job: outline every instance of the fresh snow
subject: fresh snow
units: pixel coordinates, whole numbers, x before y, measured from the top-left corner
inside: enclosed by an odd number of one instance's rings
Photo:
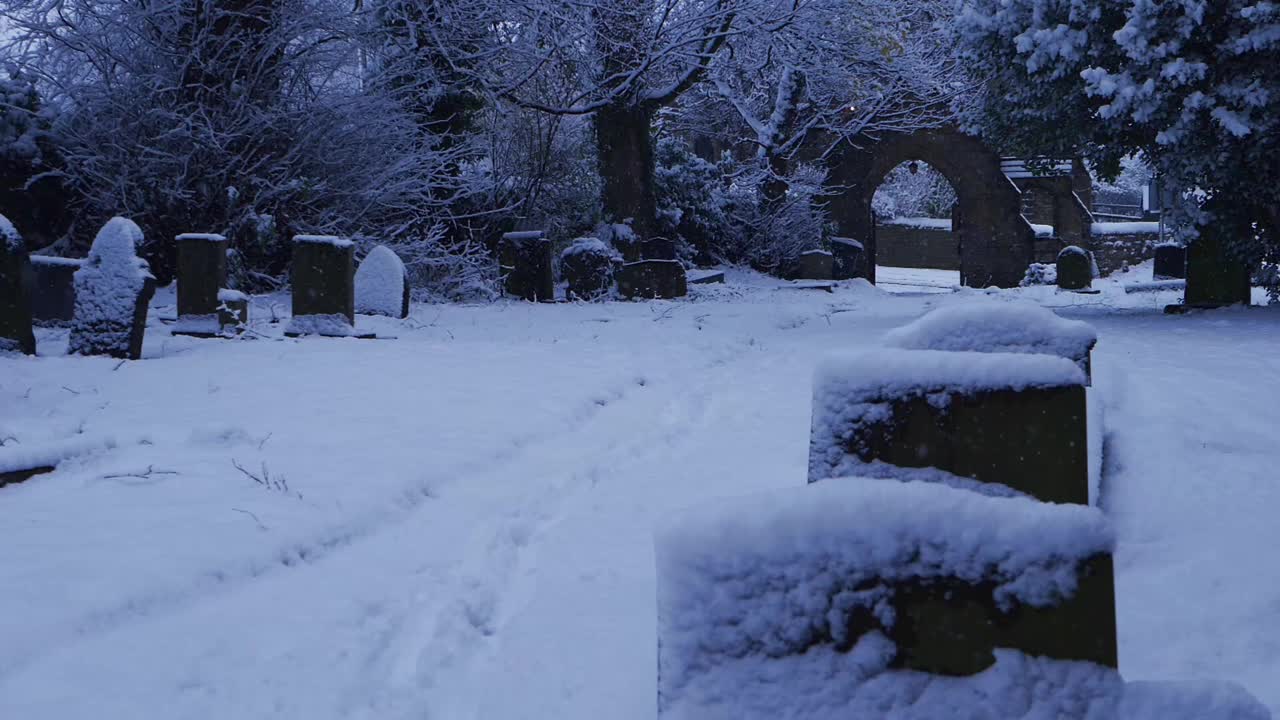
[[[915,228],[950,231],[952,228],[952,221],[949,219],[929,218],[923,217],[900,217],[881,220],[881,224],[890,225],[911,227]]]
[[[176,241],[181,242],[189,241],[206,242],[223,242],[226,240],[225,236],[219,234],[205,233],[186,233],[175,236]]]
[[[75,297],[74,319],[71,324],[69,344],[71,353],[94,354],[110,349],[127,348],[134,323],[137,297],[151,277],[147,262],[136,255],[136,250],[144,241],[142,230],[131,220],[116,216],[105,224],[93,241],[86,259],[74,275]]]
[[[886,344],[903,349],[1053,354],[1082,363],[1097,340],[1096,330],[1084,322],[1065,319],[1036,303],[1027,301],[1000,301],[993,298],[967,299],[947,303],[917,320],[886,335]]]
[[[29,258],[33,265],[61,266],[66,267],[79,267],[83,265],[85,259],[59,257],[55,256],[41,255],[30,255]]]
[[[395,252],[383,245],[379,245],[371,249],[359,266],[354,277],[354,293],[355,311],[360,313],[384,315],[395,318],[401,317],[403,309],[406,280],[406,271],[404,263]]]
[[[341,248],[351,247],[355,244],[352,240],[335,236],[323,235],[295,235],[293,239],[294,243],[303,243],[329,245],[334,247]]]
[[[779,290],[776,280],[729,268],[724,285],[693,286],[687,301],[587,304],[414,305],[409,322],[360,315],[357,330],[398,335],[398,340],[284,339],[288,295],[257,296],[243,341],[172,337],[162,318],[175,315],[172,288],[156,292],[141,363],[65,355],[67,330],[37,327],[40,358],[0,358],[0,453],[82,440],[98,448],[64,461],[56,472],[0,489],[0,718],[305,718],[654,719],[657,699],[655,528],[685,508],[760,491],[805,488],[814,368],[830,351],[876,348],[888,332],[951,300],[948,295],[892,295],[861,282],[843,283],[832,293]],[[1280,386],[1280,318],[1274,308],[1163,315],[1178,291],[1125,294],[1124,283],[1151,277],[1150,262],[1094,283],[1100,294],[1086,296],[1042,286],[997,293],[1034,300],[1098,330],[1091,400],[1106,408],[1101,508],[1115,525],[1120,663],[1128,697],[1148,680],[1236,681],[1280,713],[1280,577],[1266,571],[1280,542],[1273,434],[1280,412],[1269,389]],[[839,655],[822,678],[844,678]],[[955,297],[985,297],[988,291],[965,289]]]
[[[1101,236],[1114,235],[1159,234],[1160,222],[1103,222],[1092,224],[1091,229],[1092,234]]]

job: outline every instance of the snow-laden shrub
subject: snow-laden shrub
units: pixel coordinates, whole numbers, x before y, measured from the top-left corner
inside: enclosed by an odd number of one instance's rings
[[[379,245],[370,250],[355,273],[354,282],[355,311],[359,313],[384,315],[399,318],[407,317],[408,292],[406,267],[397,255],[385,246]]]
[[[570,299],[592,300],[606,295],[613,284],[615,271],[622,259],[617,250],[598,238],[584,237],[576,240],[560,254],[561,277],[568,283],[567,291]]]
[[[1057,276],[1057,271],[1056,264],[1050,263],[1031,263],[1028,268],[1020,286],[1025,287],[1044,285],[1052,285],[1056,284]]]
[[[146,262],[137,256],[136,250],[144,240],[142,230],[130,219],[116,217],[109,221],[96,236],[84,263],[75,274],[76,304],[69,339],[69,352],[73,354],[136,357],[140,349],[140,334],[145,323],[145,303],[149,298],[153,280]]]

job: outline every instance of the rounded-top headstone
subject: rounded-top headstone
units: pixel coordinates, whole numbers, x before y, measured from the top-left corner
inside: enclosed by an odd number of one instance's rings
[[[75,275],[76,307],[69,340],[69,350],[72,354],[101,355],[136,359],[140,357],[148,303],[154,291],[154,280],[145,261],[135,254],[144,237],[141,229],[133,221],[117,216],[106,223],[95,238],[85,262]]]
[[[612,285],[616,267],[621,261],[621,257],[617,250],[598,238],[592,237],[584,237],[576,240],[562,252],[560,258],[562,275],[567,284],[569,297],[586,300],[594,299],[606,295]]]
[[[384,315],[399,318],[407,318],[409,307],[409,291],[406,266],[395,252],[383,245],[378,245],[372,249],[360,264],[355,274],[355,309],[357,313]]]
[[[1094,274],[1094,264],[1092,256],[1088,251],[1077,246],[1068,246],[1061,250],[1057,258],[1057,282],[1059,288],[1069,290],[1081,290],[1090,288]]]
[[[7,218],[0,216],[0,353],[19,352],[26,354],[35,354],[35,341],[32,325],[27,250],[21,235]]]

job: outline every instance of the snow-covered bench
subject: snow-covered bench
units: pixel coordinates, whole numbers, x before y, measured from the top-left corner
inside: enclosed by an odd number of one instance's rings
[[[1090,718],[1095,720],[1260,719],[1269,715],[1254,699],[1235,687],[1126,684],[1116,671],[1114,595],[1110,563],[1113,535],[1102,513],[1091,507],[1042,503],[1026,498],[995,498],[939,485],[846,480],[723,500],[685,512],[659,530],[657,538],[659,666],[658,711],[661,720],[753,718]]]
[[[1083,372],[1071,361],[1054,355],[886,349],[831,357],[820,365],[815,378],[808,477],[810,482],[851,475],[919,479],[965,484],[996,494],[1024,493],[1044,501],[1089,504],[1087,413]]]
[[[904,349],[1043,354],[1060,356],[1074,361],[1088,377],[1091,371],[1091,352],[1097,341],[1096,331],[1087,323],[1066,319],[1035,303],[1019,301],[977,300],[968,299],[946,305],[888,333],[885,338],[886,346]]]

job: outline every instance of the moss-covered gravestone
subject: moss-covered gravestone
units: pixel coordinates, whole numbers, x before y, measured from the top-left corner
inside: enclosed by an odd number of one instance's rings
[[[889,349],[830,359],[821,367],[815,382],[809,465],[810,483],[841,476],[874,475],[994,486],[992,492],[1016,491],[1047,502],[1089,504],[1088,440],[1085,378],[1078,365],[1067,359],[1049,355]]]
[[[1156,246],[1154,253],[1153,280],[1183,279],[1186,277],[1187,255],[1187,248],[1181,245],[1173,244],[1163,244]]]
[[[75,299],[75,273],[82,265],[84,261],[80,259],[35,255],[31,255],[30,259],[33,276],[31,299],[32,316],[37,325],[65,326],[74,319]]]
[[[354,242],[333,236],[299,235],[294,238],[291,276],[292,288],[292,317],[285,331],[286,336],[316,335],[342,337],[354,335]]]
[[[75,274],[75,312],[69,336],[69,353],[85,355],[104,355],[118,358],[141,359],[149,303],[155,288],[155,281],[146,262],[137,256],[137,248],[143,243],[143,233],[137,225],[128,219],[117,217],[109,221],[97,235],[82,266]]]
[[[1094,274],[1094,262],[1091,254],[1086,250],[1077,246],[1069,246],[1062,249],[1057,256],[1057,284],[1060,289],[1069,290],[1085,290],[1090,288]]]
[[[355,276],[355,312],[401,318],[409,317],[410,293],[407,270],[403,262],[396,253],[386,246],[379,245],[373,248],[360,264]]]
[[[532,302],[555,302],[554,273],[551,241],[540,231],[523,231],[503,234],[499,244],[499,258],[504,294]]]
[[[1251,274],[1246,265],[1233,257],[1225,250],[1220,228],[1213,225],[1201,228],[1201,235],[1187,247],[1185,302],[1187,307],[1210,308],[1238,304],[1248,305],[1251,301]]]
[[[218,292],[226,285],[227,263],[227,240],[222,235],[190,233],[176,236],[177,258],[177,301],[178,321],[172,329],[172,333],[212,338],[220,333]]]
[[[620,294],[629,299],[674,299],[688,294],[687,277],[683,266],[678,260],[643,260],[624,264],[617,274],[617,281]]]
[[[0,216],[0,354],[16,352],[35,355],[36,343],[33,331],[30,298],[31,273],[29,267],[26,245],[20,235],[7,218]]]
[[[576,240],[561,253],[560,260],[562,276],[567,285],[567,294],[570,299],[591,300],[607,295],[613,285],[615,270],[622,260],[616,250],[597,238],[585,237]]]
[[[832,253],[832,280],[847,280],[865,276],[864,261],[864,246],[859,242],[849,238],[833,237],[831,241]]]

